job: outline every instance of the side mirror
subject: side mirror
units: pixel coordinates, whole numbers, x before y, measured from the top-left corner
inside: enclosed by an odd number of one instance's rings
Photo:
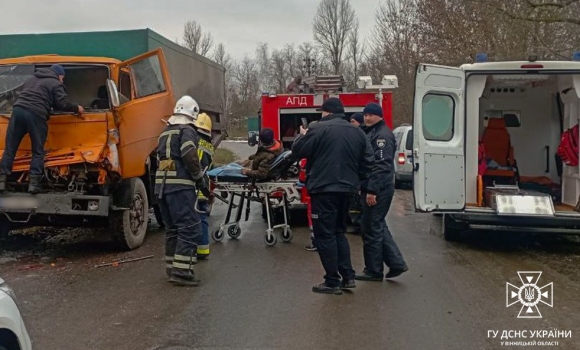
[[[119,95],[117,87],[114,81],[110,79],[107,79],[106,84],[109,100],[113,107],[117,107],[121,104],[120,103]]]
[[[259,133],[258,133],[255,131],[250,131],[248,134],[248,141],[247,141],[249,146],[252,147],[256,146],[259,142]]]

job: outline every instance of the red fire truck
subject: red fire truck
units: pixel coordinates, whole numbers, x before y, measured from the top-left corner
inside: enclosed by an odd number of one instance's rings
[[[357,82],[357,89],[353,91],[347,91],[343,75],[334,75],[332,76],[313,76],[305,78],[300,88],[300,93],[288,94],[264,93],[261,98],[261,108],[258,115],[260,129],[265,128],[271,128],[274,132],[275,139],[281,140],[285,149],[290,149],[299,132],[299,128],[302,123],[302,118],[306,118],[308,123],[321,119],[321,112],[315,110],[322,105],[324,100],[330,97],[338,97],[343,103],[347,117],[357,112],[361,112],[366,104],[372,102],[379,103],[383,109],[384,120],[389,127],[393,127],[392,122],[393,90],[398,87],[398,81],[396,76],[384,76],[380,85],[373,85],[371,77],[365,76],[360,77]],[[300,203],[288,203],[294,207],[303,207],[307,205],[309,200],[305,187],[298,182],[298,186],[301,191],[301,198]],[[293,173],[298,177],[299,170],[298,166]],[[263,215],[265,218],[265,206],[263,206]]]
[[[352,92],[348,92],[342,75],[336,76],[313,76],[305,78],[303,83],[300,87],[301,93],[289,94],[264,93],[261,98],[261,109],[258,116],[260,129],[268,127],[274,130],[275,138],[282,141],[285,148],[290,149],[293,141],[298,133],[302,118],[306,118],[310,122],[321,119],[321,113],[315,110],[322,105],[324,100],[330,97],[337,97],[342,101],[345,108],[346,115],[349,116],[356,112],[361,112],[366,104],[370,102],[378,102],[383,108],[384,119],[388,126],[392,128],[392,91],[398,87],[398,82],[396,76],[384,76],[381,85],[373,85],[370,77],[360,77],[357,83],[358,89]]]

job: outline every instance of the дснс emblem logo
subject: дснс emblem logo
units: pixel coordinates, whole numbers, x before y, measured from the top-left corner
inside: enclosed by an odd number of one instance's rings
[[[538,271],[518,271],[518,274],[522,283],[522,285],[518,287],[510,283],[506,283],[506,307],[509,307],[517,303],[523,304],[517,318],[542,318],[538,305],[540,302],[553,308],[553,282],[551,282],[542,287],[537,286],[542,272]]]

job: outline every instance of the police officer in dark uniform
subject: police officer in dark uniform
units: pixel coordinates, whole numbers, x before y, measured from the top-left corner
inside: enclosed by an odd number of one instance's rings
[[[368,180],[363,181],[361,188],[362,218],[362,236],[364,247],[364,255],[365,267],[362,273],[355,276],[356,280],[371,281],[383,281],[384,262],[389,268],[386,278],[396,277],[409,269],[386,224],[386,216],[389,210],[394,193],[394,169],[393,165],[396,148],[396,140],[393,133],[384,122],[381,106],[375,103],[368,103],[363,110],[366,126],[365,131],[374,150],[375,160],[375,166]]]
[[[165,249],[166,270],[170,282],[181,285],[196,285],[200,282],[195,277],[193,267],[197,262],[197,249],[202,233],[201,221],[200,216],[195,207],[197,195],[196,188],[205,192],[208,186],[204,182],[203,172],[200,165],[198,154],[199,136],[194,128],[194,124],[199,112],[199,107],[195,100],[189,96],[183,96],[176,104],[173,115],[168,121],[168,126],[160,136],[157,151],[159,162],[159,167],[156,173],[155,192],[159,199],[159,205],[164,223],[167,227]]]
[[[352,225],[352,229],[346,232],[353,234],[360,235],[361,229],[361,213],[360,194],[358,193],[353,196],[353,199],[350,210],[350,214]],[[350,118],[350,123],[364,130],[364,117],[361,112],[357,112],[352,114]]]
[[[301,135],[292,145],[292,153],[298,158],[306,158],[306,186],[311,198],[311,214],[315,244],[325,271],[325,282],[312,288],[313,292],[332,294],[342,294],[342,288],[355,288],[354,278],[355,272],[352,267],[348,240],[345,235],[349,208],[352,196],[359,191],[361,177],[363,178],[371,171],[374,160],[371,146],[363,131],[349,123],[345,118],[342,102],[337,98],[328,98],[322,105],[322,119],[317,123],[310,125],[308,131],[301,126]]]

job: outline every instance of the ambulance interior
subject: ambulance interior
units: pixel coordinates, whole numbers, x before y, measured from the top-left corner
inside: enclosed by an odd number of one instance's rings
[[[534,194],[543,193],[551,196],[555,212],[571,212],[578,203],[580,192],[580,167],[563,165],[556,153],[561,141],[562,132],[578,124],[580,113],[580,101],[574,88],[574,75],[568,74],[510,74],[490,74],[486,75],[470,75],[467,80],[466,115],[466,165],[466,199],[469,206],[492,207],[492,201],[489,194],[494,186],[517,186],[521,194]],[[486,169],[482,170],[481,165],[482,156],[477,140],[483,145],[485,155]]]

